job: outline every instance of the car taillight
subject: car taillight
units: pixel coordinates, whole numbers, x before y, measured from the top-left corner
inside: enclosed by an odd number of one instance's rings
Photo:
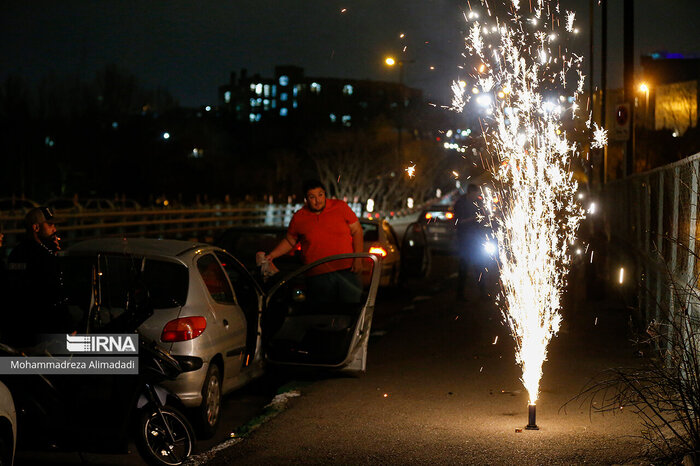
[[[164,328],[161,337],[161,341],[166,342],[175,342],[191,340],[202,334],[206,328],[207,323],[205,318],[200,316],[194,317],[186,317],[173,320],[167,323]]]
[[[379,246],[373,246],[369,248],[369,252],[370,254],[374,254],[382,257],[386,257],[387,253],[387,252],[383,247]]]
[[[454,216],[452,212],[447,212],[445,215],[446,218],[448,219],[452,219]]]
[[[432,218],[432,214],[430,213],[426,213],[425,216],[426,219],[428,220]]]

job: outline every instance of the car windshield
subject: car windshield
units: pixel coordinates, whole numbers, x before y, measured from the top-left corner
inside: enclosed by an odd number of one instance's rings
[[[85,320],[93,302],[97,299],[100,303],[97,328],[104,328],[124,314],[128,306],[143,304],[148,310],[170,308],[183,305],[186,301],[189,279],[188,270],[184,265],[165,261],[118,255],[99,255],[99,262],[95,256],[62,257],[62,267],[66,288],[67,302],[72,319],[77,323]],[[96,275],[97,293],[93,294],[93,279]]]

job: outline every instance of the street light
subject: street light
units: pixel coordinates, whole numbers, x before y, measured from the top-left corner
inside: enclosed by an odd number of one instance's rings
[[[649,104],[649,97],[650,89],[647,83],[641,83],[639,87],[640,92],[643,92],[645,95],[645,106],[644,121],[644,125],[646,128],[648,122]]]
[[[391,56],[387,56],[384,61],[387,66],[392,67],[398,64],[399,68],[399,93],[401,101],[399,104],[398,125],[398,138],[397,145],[399,164],[402,160],[402,144],[403,108],[405,104],[404,87],[404,71],[403,73],[404,64],[409,63],[414,63],[416,60],[406,60],[396,59]]]

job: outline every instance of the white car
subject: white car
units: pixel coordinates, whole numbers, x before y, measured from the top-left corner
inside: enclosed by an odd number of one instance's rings
[[[177,395],[186,408],[197,408],[197,420],[204,435],[213,434],[219,421],[221,396],[245,384],[262,373],[265,363],[301,365],[364,371],[370,327],[380,275],[379,257],[367,253],[333,256],[302,267],[277,283],[266,293],[239,261],[221,248],[206,244],[172,240],[114,238],[91,240],[76,244],[63,253],[64,282],[67,286],[70,310],[80,333],[120,333],[138,328],[140,334],[159,343],[183,364],[192,369],[164,385]],[[306,272],[313,268],[350,262],[352,257],[362,257],[372,271],[369,285],[358,289],[357,297],[347,303],[338,295],[330,298],[307,286]]]
[[[16,413],[13,398],[8,388],[0,381],[0,465],[4,466],[13,464],[16,441]]]

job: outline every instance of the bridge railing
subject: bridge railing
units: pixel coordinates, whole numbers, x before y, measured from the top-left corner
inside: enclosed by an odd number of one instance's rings
[[[635,255],[636,266],[632,277],[639,285],[637,291],[639,306],[643,319],[647,322],[676,321],[678,309],[686,309],[694,326],[698,324],[700,313],[698,278],[700,274],[700,263],[697,253],[699,179],[700,171],[700,152],[681,161],[608,183],[602,193],[606,229],[609,237],[623,244]]]

